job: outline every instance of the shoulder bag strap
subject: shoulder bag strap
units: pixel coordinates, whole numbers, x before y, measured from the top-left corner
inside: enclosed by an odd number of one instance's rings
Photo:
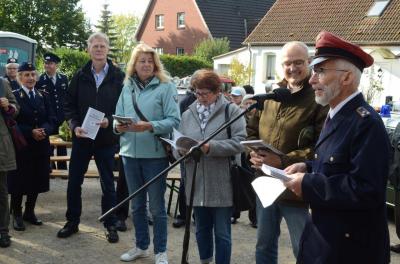
[[[229,117],[229,107],[231,103],[231,102],[227,104],[226,103],[225,110],[225,123],[228,122],[230,118]],[[231,138],[231,127],[229,126],[225,129],[227,129],[228,138]],[[232,163],[235,163],[235,156],[231,156],[230,158]]]
[[[132,93],[132,98],[133,106],[135,110],[136,113],[142,121],[149,122],[149,121],[143,114],[138,107],[136,100],[136,98],[135,93]]]

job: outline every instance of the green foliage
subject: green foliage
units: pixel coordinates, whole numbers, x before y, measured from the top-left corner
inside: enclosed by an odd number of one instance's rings
[[[376,98],[384,89],[382,82],[383,73],[381,69],[377,71],[375,71],[375,65],[373,65],[369,70],[369,72],[367,76],[369,81],[367,86],[362,87],[362,93],[363,93],[366,100],[369,104],[372,104]]]
[[[110,50],[108,56],[113,59],[117,58],[116,57],[117,50],[115,47],[115,42],[117,41],[118,37],[117,33],[116,32],[116,28],[113,22],[112,16],[111,15],[111,11],[108,10],[108,4],[104,4],[103,6],[103,10],[101,12],[101,16],[99,22],[98,21],[99,24],[95,26],[101,32],[107,35],[109,39],[110,43]]]
[[[90,33],[90,29],[88,24],[85,20],[81,7],[78,7],[79,0],[71,0],[67,1],[61,0],[26,0],[22,1],[8,0],[0,0],[0,30],[15,32],[30,37],[38,42],[38,53],[42,53],[44,47],[48,48],[67,47],[82,49],[86,46],[86,40]]]
[[[117,36],[119,36],[114,42],[114,46],[117,51],[114,55],[117,62],[123,63],[127,64],[130,58],[131,53],[136,44],[134,37],[137,28],[139,23],[139,18],[133,15],[112,15],[112,19],[115,30]]]
[[[241,63],[240,62],[237,58],[233,58],[230,65],[229,73],[229,77],[234,81],[236,85],[240,85],[242,86],[249,83],[249,78],[253,72],[250,66],[247,67]]]
[[[182,55],[176,56],[178,55],[171,55],[165,54],[160,56],[162,62],[165,68],[171,75],[173,77],[177,76],[181,78],[190,75],[195,71],[202,68],[212,68],[212,64],[202,59],[192,56]]]
[[[70,80],[75,73],[89,61],[90,57],[86,52],[67,48],[58,48],[51,52],[56,54],[60,57],[62,61],[59,65],[59,71],[66,75]],[[37,61],[36,65],[39,72],[44,72],[44,62],[42,56]]]
[[[64,121],[60,127],[59,128],[58,135],[65,141],[72,141],[72,132],[67,122],[68,121]]]
[[[225,37],[224,38],[206,39],[200,42],[195,46],[195,50],[193,55],[203,59],[211,63],[212,63],[212,58],[219,55],[229,52],[230,48],[230,44],[229,40]]]

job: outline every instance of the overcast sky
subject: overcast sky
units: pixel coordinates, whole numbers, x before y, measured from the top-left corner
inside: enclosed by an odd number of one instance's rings
[[[100,16],[101,11],[104,3],[109,3],[108,9],[114,14],[132,14],[138,16],[142,16],[144,13],[149,2],[149,0],[81,0],[80,3],[82,6],[85,13],[86,18],[89,19],[91,24],[96,24]]]

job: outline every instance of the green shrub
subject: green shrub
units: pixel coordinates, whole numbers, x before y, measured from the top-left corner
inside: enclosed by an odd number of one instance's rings
[[[206,39],[200,42],[195,46],[195,50],[193,55],[203,59],[211,63],[213,62],[212,58],[219,55],[229,52],[230,48],[230,44],[229,40],[225,37],[224,38]]]
[[[60,72],[66,75],[70,80],[77,70],[84,66],[88,62],[90,58],[86,52],[68,48],[57,48],[52,52],[60,57],[61,61],[58,68]],[[43,58],[41,55],[36,62],[37,69],[40,73],[44,73],[44,63]]]
[[[177,76],[181,78],[190,75],[195,71],[202,68],[213,68],[212,64],[204,60],[197,57],[184,55],[169,55],[165,54],[160,56],[162,62],[165,68],[170,74],[173,77]]]

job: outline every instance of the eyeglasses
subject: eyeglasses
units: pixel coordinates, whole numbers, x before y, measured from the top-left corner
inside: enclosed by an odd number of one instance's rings
[[[348,70],[339,69],[335,69],[325,68],[320,67],[318,68],[312,68],[312,74],[316,74],[318,78],[320,78],[324,76],[325,72],[330,70],[331,71],[348,72]]]
[[[206,92],[202,92],[202,93],[195,91],[196,98],[197,97],[206,97],[210,94],[212,93],[210,91]]]
[[[296,60],[292,61],[286,61],[281,64],[285,67],[290,67],[293,63],[293,66],[298,67],[300,67],[304,65],[305,64],[305,60]]]

